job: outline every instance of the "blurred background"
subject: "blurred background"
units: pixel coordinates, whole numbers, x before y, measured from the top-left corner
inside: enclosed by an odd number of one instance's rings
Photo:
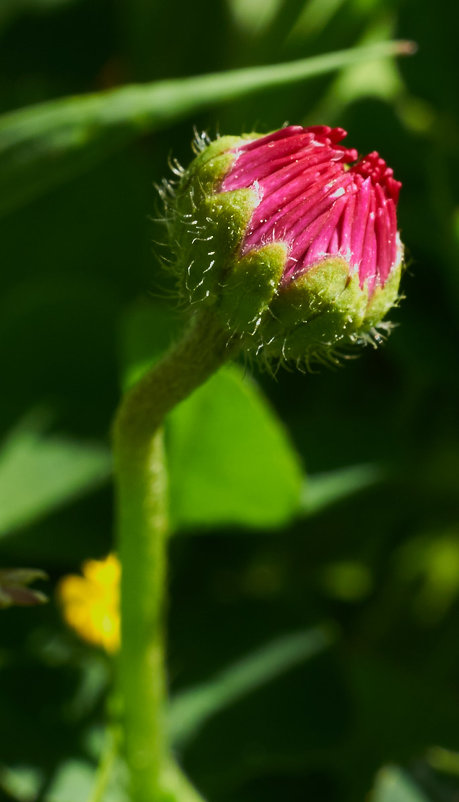
[[[0,111],[5,114],[44,101],[145,82],[279,63],[395,38],[416,40],[419,53],[401,60],[375,59],[297,83],[238,97],[237,81],[232,99],[195,108],[120,142],[115,135],[86,160],[89,127],[79,143],[75,169],[60,172],[59,147],[66,135],[41,113],[0,117],[2,291],[0,299],[0,433],[0,560],[2,567],[33,567],[46,571],[50,580],[39,583],[51,602],[36,608],[12,607],[0,613],[0,799],[19,801],[76,802],[90,800],[99,754],[111,665],[103,651],[80,640],[64,623],[54,592],[59,579],[113,549],[109,427],[123,384],[167,342],[180,320],[155,243],[163,238],[154,183],[169,173],[168,160],[190,161],[193,126],[210,133],[267,132],[286,123],[339,125],[348,131],[347,143],[365,153],[377,148],[403,183],[398,217],[408,256],[401,307],[393,312],[394,331],[382,349],[369,349],[340,368],[309,375],[281,370],[275,378],[256,371],[229,370],[169,425],[171,493],[176,534],[171,543],[169,622],[169,671],[179,760],[209,802],[357,802],[452,802],[459,800],[459,376],[458,367],[459,253],[457,31],[448,3],[405,0],[174,0],[0,0]],[[10,152],[10,130],[22,145]],[[68,114],[80,115],[77,99]]]

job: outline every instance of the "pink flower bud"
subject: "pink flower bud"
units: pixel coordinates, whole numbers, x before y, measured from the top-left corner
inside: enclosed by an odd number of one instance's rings
[[[338,350],[357,343],[381,341],[377,329],[389,326],[381,321],[396,301],[404,253],[397,230],[396,208],[401,185],[376,151],[359,160],[357,151],[339,144],[347,134],[341,128],[288,126],[264,137],[256,134],[222,138],[210,143],[201,141],[197,158],[183,171],[169,208],[169,229],[182,295],[191,302],[212,305],[229,331],[243,339],[243,348],[269,359],[292,359],[309,364],[312,359],[333,359]]]
[[[400,263],[400,242],[397,234],[396,207],[401,184],[393,178],[393,171],[375,151],[358,161],[357,151],[337,144],[347,135],[342,128],[290,126],[269,135],[241,145],[234,149],[236,159],[221,185],[222,192],[252,187],[258,192],[259,202],[252,215],[240,252],[245,254],[270,242],[281,241],[288,245],[288,256],[282,279],[283,285],[302,275],[313,265],[330,256],[340,256],[358,272],[360,287],[366,284],[370,295],[377,286],[384,286],[392,268]]]

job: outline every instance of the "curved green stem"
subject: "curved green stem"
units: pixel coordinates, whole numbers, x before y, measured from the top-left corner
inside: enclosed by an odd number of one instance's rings
[[[228,359],[237,346],[236,341],[228,342],[228,335],[216,321],[212,310],[207,309],[196,314],[186,334],[125,396],[116,415],[114,429],[114,449],[118,546],[122,569],[121,592],[121,650],[119,660],[119,682],[122,701],[126,756],[131,776],[132,797],[135,802],[156,802],[160,797],[160,773],[168,754],[168,746],[165,740],[165,705],[166,687],[163,638],[166,570],[166,545],[169,528],[167,497],[167,481],[162,424],[167,412],[199,386]]]
[[[122,567],[121,594],[121,633],[122,645],[119,661],[119,673],[126,752],[131,775],[133,801],[152,802],[157,799],[157,783],[164,752],[164,713],[165,683],[163,650],[163,616],[166,563],[166,540],[168,532],[167,503],[167,484],[162,429],[158,429],[137,451],[129,450],[118,441],[116,453],[117,462],[118,520],[119,555]]]

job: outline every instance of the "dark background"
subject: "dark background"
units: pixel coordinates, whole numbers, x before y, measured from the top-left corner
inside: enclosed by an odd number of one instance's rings
[[[348,802],[366,799],[382,766],[400,765],[431,801],[459,800],[459,501],[458,360],[459,265],[457,27],[451,4],[421,0],[339,0],[332,2],[205,0],[200,3],[142,0],[4,0],[0,8],[0,106],[2,113],[44,100],[130,83],[281,62],[389,38],[409,38],[420,45],[417,55],[396,61],[381,61],[215,107],[138,141],[0,220],[1,277],[0,318],[0,428],[3,435],[38,416],[49,434],[105,446],[120,391],[120,330],[127,309],[169,286],[155,254],[155,184],[166,172],[170,153],[187,164],[193,125],[211,132],[268,131],[285,123],[341,125],[348,131],[348,143],[364,153],[377,148],[403,183],[398,220],[409,258],[402,288],[405,299],[391,317],[397,326],[381,350],[368,349],[342,368],[310,375],[281,371],[274,380],[264,373],[256,376],[287,429],[310,476],[365,465],[378,476],[312,515],[273,532],[224,526],[185,534],[171,542],[169,648],[172,691],[203,681],[239,657],[278,636],[329,621],[336,635],[332,646],[316,658],[296,667],[212,718],[181,754],[182,764],[211,802],[301,801]],[[70,761],[93,760],[90,737],[102,719],[106,669],[104,657],[65,630],[52,591],[60,575],[78,571],[82,559],[104,556],[112,547],[111,487],[107,480],[80,498],[16,529],[0,541],[0,559],[4,566],[32,565],[48,571],[50,604],[40,609],[13,609],[0,613],[1,722],[0,752],[2,799],[45,799],[58,770]],[[6,772],[25,766],[42,791],[19,790]],[[87,798],[75,788],[72,802]]]

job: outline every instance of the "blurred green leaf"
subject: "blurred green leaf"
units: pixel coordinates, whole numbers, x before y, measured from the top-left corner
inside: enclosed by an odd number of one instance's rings
[[[8,799],[13,799],[19,802],[33,802],[37,797],[44,782],[44,778],[43,771],[35,767],[26,765],[18,765],[14,766],[0,766],[0,789],[8,795]]]
[[[326,593],[333,598],[338,599],[343,602],[359,602],[371,592],[373,584],[373,580],[371,572],[366,565],[356,560],[342,560],[340,561],[332,562],[325,565],[321,572],[321,583]]]
[[[402,100],[407,93],[401,76],[395,63],[387,59],[379,58],[367,64],[359,63],[352,64],[343,69],[333,81],[327,92],[321,99],[318,107],[312,113],[308,112],[308,117],[313,119],[320,118],[331,120],[339,120],[347,106],[356,101],[366,97],[377,97],[388,102]],[[362,47],[386,40],[389,41],[396,26],[396,18],[388,13],[385,7],[381,13],[375,17],[374,12],[370,19],[369,24],[359,43]]]
[[[301,500],[301,511],[305,516],[314,515],[331,505],[347,498],[379,483],[386,475],[384,469],[377,465],[368,464],[351,466],[322,474],[311,475],[304,484]]]
[[[436,771],[443,774],[448,774],[459,778],[459,753],[439,746],[433,746],[428,749],[426,756],[426,759],[429,765]]]
[[[59,766],[48,790],[44,797],[44,802],[128,802],[126,770],[122,761],[118,758],[110,735],[107,742],[108,750],[101,755],[100,762],[97,768],[87,760],[77,759],[70,759]]]
[[[100,756],[98,768],[93,771],[93,785],[90,793],[82,802],[130,802],[128,773],[126,765],[123,759],[118,753],[117,738],[108,732],[105,738],[105,748]],[[205,802],[177,764],[169,759],[163,763],[161,780],[162,784],[162,791],[159,802]],[[63,787],[63,792],[66,793],[66,783],[72,781],[73,767],[67,775],[67,767],[58,790]],[[45,802],[54,802],[54,798],[46,798]]]
[[[437,530],[425,535],[416,536],[403,544],[396,555],[396,572],[400,578],[413,584],[414,588],[410,595],[410,602],[417,618],[425,624],[430,625],[437,623],[450,609],[459,594],[459,533],[456,527],[445,531]]]
[[[100,655],[95,650],[83,655],[85,656],[78,664],[77,659],[73,657],[74,669],[79,671],[79,683],[76,687],[73,697],[68,699],[66,706],[66,717],[70,720],[79,721],[88,716],[100,703],[110,684],[112,677],[109,665],[104,655]]]
[[[0,453],[0,535],[6,535],[42,517],[66,502],[97,486],[109,477],[111,465],[109,450],[99,444],[83,444],[58,436],[43,436],[39,426],[24,424],[9,435]]]
[[[345,4],[346,0],[310,0],[304,3],[303,9],[296,22],[289,33],[288,41],[303,41],[313,35],[318,36],[326,26],[339,9]]]
[[[405,42],[383,42],[370,47],[345,50],[288,63],[218,73],[177,80],[168,80],[150,84],[126,86],[118,89],[52,101],[3,115],[0,120],[0,215],[20,206],[89,167],[140,134],[163,128],[188,115],[193,114],[214,104],[237,99],[267,88],[286,85],[330,72],[354,63],[411,51]]]
[[[267,28],[269,27],[279,10],[283,6],[282,0],[230,0],[228,4],[231,13],[238,28],[252,35],[258,35]]]
[[[415,784],[406,773],[397,767],[393,766],[389,766],[381,770],[377,777],[376,782],[371,798],[371,802],[429,802],[428,798]]]
[[[85,798],[85,802],[129,802],[130,797],[128,791],[129,784],[128,771],[125,762],[119,753],[119,734],[106,729],[98,733],[101,738],[98,755],[98,765],[94,773],[92,789],[90,795]]]
[[[60,766],[45,797],[46,802],[76,802],[76,800],[85,800],[90,797],[94,781],[95,771],[94,767],[86,761],[81,760],[71,759]]]
[[[158,301],[152,300],[148,302],[143,301],[133,304],[125,315],[122,323],[120,343],[121,383],[124,391],[136,383],[169,347],[174,336],[178,336],[180,325],[179,316],[172,311],[169,305]]]
[[[190,783],[178,765],[174,763],[170,763],[164,768],[163,781],[165,792],[165,797],[163,802],[204,802],[203,798]]]
[[[78,1],[76,0],[1,0],[0,7],[0,33],[8,25],[15,21],[16,18],[27,12],[41,12],[51,10]]]
[[[227,365],[169,414],[167,422],[167,438],[170,481],[170,504],[173,528],[235,524],[254,527],[274,527],[284,523],[294,516],[299,506],[302,480],[302,470],[297,456],[280,421],[251,377],[236,365]],[[145,372],[168,346],[179,326],[179,321],[163,303],[135,304],[126,317],[122,335],[121,357],[123,385],[129,386]]]
[[[302,476],[299,462],[281,423],[249,375],[236,365],[227,365],[170,414],[168,424],[168,448],[171,479],[171,506],[173,525],[176,529],[198,525],[235,524],[257,527],[272,527],[283,524],[293,517],[299,506]]]
[[[244,696],[302,662],[313,657],[330,645],[332,638],[331,633],[324,628],[318,627],[314,629],[280,638],[234,664],[209,681],[176,696],[171,702],[169,720],[170,733],[175,743],[183,745],[191,739],[211,717],[230,706]]]
[[[359,649],[346,660],[347,678],[353,693],[354,726],[348,736],[345,748],[353,757],[355,771],[359,765],[368,767],[380,764],[383,759],[388,765],[374,783],[379,795],[369,797],[372,802],[405,802],[405,798],[396,796],[396,791],[405,789],[405,775],[399,777],[400,769],[393,766],[408,764],[414,755],[423,755],[429,745],[441,743],[454,743],[457,736],[457,711],[454,693],[445,677],[444,668],[433,670],[433,666],[441,661],[439,641],[433,641],[435,654],[429,654],[425,646],[429,644],[424,631],[416,648],[416,657],[408,664],[400,659],[398,663],[393,656],[370,655]],[[386,625],[392,636],[397,639],[397,657],[406,646],[403,642],[411,635],[409,628],[398,623],[403,617],[404,604],[393,585],[386,584],[387,592],[393,603],[392,617]],[[377,618],[382,608],[381,603],[368,618],[368,633],[374,633],[378,625]],[[451,644],[448,645],[446,660],[451,660]],[[409,639],[408,649],[412,648],[413,640]],[[414,802],[409,796],[406,802]]]
[[[386,471],[378,465],[357,465],[310,477],[305,481],[300,495],[300,467],[282,426],[270,409],[253,381],[236,366],[227,366],[178,407],[169,417],[169,464],[171,475],[171,507],[175,527],[237,523],[252,526],[273,526],[282,524],[298,511],[305,516],[317,514],[329,506],[377,484],[385,477]],[[134,305],[125,318],[121,342],[122,382],[125,387],[131,386],[164,352],[181,326],[179,319],[165,303],[151,301]],[[200,432],[199,446],[195,437]]]

